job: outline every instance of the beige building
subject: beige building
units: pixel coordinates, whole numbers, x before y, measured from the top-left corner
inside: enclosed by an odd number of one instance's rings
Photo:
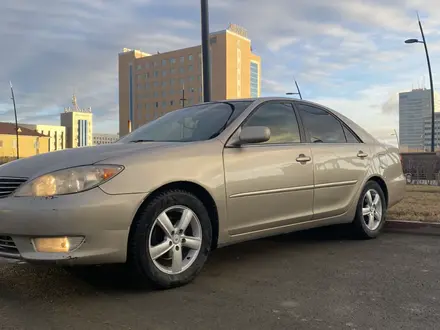
[[[107,134],[97,133],[93,134],[93,145],[97,145],[108,144],[114,143],[119,140],[119,135],[117,134],[109,134]]]
[[[48,147],[50,152],[58,150],[62,150],[66,148],[66,127],[62,126],[52,125],[28,124],[20,124],[21,127],[24,127],[37,132],[41,134],[49,137],[49,145]]]
[[[125,49],[119,56],[119,133],[121,137],[127,134],[130,128],[134,129],[169,112],[185,106],[196,104],[202,101],[202,78],[201,45],[164,53],[150,54],[135,50]],[[230,25],[228,29],[210,34],[211,64],[212,68],[211,72],[212,86],[211,96],[212,100],[259,97],[261,88],[261,62],[260,57],[254,54],[251,47],[251,40],[247,38],[247,32],[238,26]]]
[[[18,140],[19,154],[20,158],[28,157],[48,152],[49,144],[49,137],[39,133],[35,130],[29,129],[19,124],[18,131]],[[16,127],[14,123],[6,123],[0,122],[0,164],[13,160],[17,157],[17,144]]]
[[[93,146],[93,115],[90,108],[82,109],[78,107],[76,97],[74,94],[72,100],[73,107],[65,108],[63,113],[60,114],[60,118],[61,126],[64,126],[66,129],[66,148],[74,148],[88,146]]]

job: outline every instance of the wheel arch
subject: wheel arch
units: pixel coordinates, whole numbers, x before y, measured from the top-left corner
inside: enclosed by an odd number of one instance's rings
[[[366,184],[369,182],[375,182],[380,186],[385,197],[386,203],[387,207],[389,203],[389,201],[388,189],[385,180],[381,177],[377,175],[374,175],[367,180]]]
[[[202,186],[196,183],[188,181],[175,181],[163,185],[157,188],[148,195],[141,204],[138,209],[134,217],[130,226],[129,237],[128,242],[130,242],[130,237],[132,233],[135,221],[139,213],[143,208],[147,205],[158,195],[167,191],[176,189],[183,190],[187,192],[192,193],[196,197],[203,203],[206,208],[210,218],[212,227],[212,238],[211,251],[217,248],[218,239],[219,233],[219,219],[217,206],[214,199],[208,191]]]

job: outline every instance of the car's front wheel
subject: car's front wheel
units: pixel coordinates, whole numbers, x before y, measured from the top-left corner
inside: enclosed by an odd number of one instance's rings
[[[195,196],[188,192],[180,190],[171,190],[157,196],[141,210],[135,220],[130,236],[128,262],[134,272],[142,282],[147,282],[158,288],[166,289],[179,286],[189,283],[198,275],[206,261],[210,250],[212,238],[212,227],[208,213],[203,203]]]
[[[353,228],[356,236],[360,238],[368,239],[377,237],[380,233],[384,225],[387,206],[386,200],[382,189],[378,183],[374,181],[368,181],[361,194],[358,202],[356,214],[353,223]]]

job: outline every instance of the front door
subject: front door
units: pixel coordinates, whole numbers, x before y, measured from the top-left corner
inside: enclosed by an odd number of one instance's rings
[[[313,197],[313,163],[309,146],[302,143],[300,131],[296,115],[291,103],[277,102],[271,101],[263,104],[252,113],[244,123],[242,127],[249,126],[267,126],[271,132],[270,140],[264,143],[243,145],[239,147],[225,147],[224,152],[224,160],[228,214],[228,227],[230,235],[235,236],[243,235],[247,233],[264,233],[269,230],[282,232],[286,228],[298,222],[306,221],[312,219]]]
[[[370,149],[357,138],[344,123],[324,109],[317,107],[300,103],[296,105],[306,132],[314,163],[314,183],[315,187],[313,212],[315,220],[344,214],[351,205],[357,192],[362,186],[370,165],[371,157]]]

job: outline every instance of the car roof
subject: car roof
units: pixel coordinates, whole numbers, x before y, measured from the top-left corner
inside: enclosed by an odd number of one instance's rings
[[[249,98],[244,98],[228,99],[212,101],[213,102],[248,102],[261,101],[259,102],[268,101],[273,101],[282,100],[292,102],[299,102],[307,104],[314,105],[321,107],[323,107],[333,112],[335,112],[334,111],[321,104],[306,100],[302,99],[295,98],[282,96],[278,97],[270,96],[265,97]]]
[[[299,100],[295,98],[285,97],[258,97],[256,98],[244,98],[228,99],[212,101],[213,102],[234,102],[245,101],[249,102],[260,101],[281,100],[285,100],[292,101]]]

